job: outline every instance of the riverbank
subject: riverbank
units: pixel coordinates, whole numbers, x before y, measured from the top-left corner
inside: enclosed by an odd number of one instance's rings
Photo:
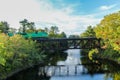
[[[113,72],[120,72],[120,68],[119,70],[120,66],[120,63],[119,62],[109,58],[105,58],[104,56],[104,58],[98,57],[94,57],[93,60],[95,60],[99,62],[100,63],[106,64],[106,62],[110,64],[107,65],[114,65],[109,67],[114,67],[111,69],[114,69],[110,71]]]

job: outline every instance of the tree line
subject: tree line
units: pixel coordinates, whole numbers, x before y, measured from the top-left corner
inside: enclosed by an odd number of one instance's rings
[[[12,34],[19,33],[24,33],[22,34],[26,33],[39,32],[45,32],[49,34],[47,35],[51,38],[66,38],[67,37],[65,32],[60,32],[59,28],[56,26],[52,26],[49,28],[45,27],[43,30],[42,28],[36,29],[35,24],[34,22],[31,22],[26,19],[25,19],[21,21],[19,21],[19,22],[21,26],[20,26],[18,30],[14,28],[10,28],[9,24],[7,24],[9,23],[5,21],[1,21],[0,24],[0,32],[7,34],[8,33],[14,33]]]
[[[35,27],[35,23],[33,22],[31,22],[26,19],[23,20],[19,22],[21,25],[19,29],[18,28],[18,32],[17,31],[15,28],[11,28],[8,23],[9,22],[3,21],[1,21],[0,24],[0,80],[3,79],[5,79],[9,74],[13,73],[18,70],[25,68],[23,67],[28,67],[36,64],[40,64],[39,63],[44,61],[44,59],[45,59],[50,55],[43,54],[44,52],[40,49],[37,48],[41,45],[39,44],[38,44],[34,41],[30,40],[32,39],[26,39],[20,35],[16,33],[26,33],[39,32],[44,32],[48,33],[48,37],[51,38],[67,38],[66,34],[64,33],[66,32],[60,32],[58,27],[56,26],[52,26],[48,29],[49,28],[40,29],[42,28],[36,29]],[[8,36],[9,32],[10,33],[16,34],[12,36]],[[50,45],[45,45],[48,46]]]
[[[101,47],[102,51],[97,50],[99,49],[95,49],[84,51],[90,54],[88,54],[88,55],[91,61],[92,59],[93,63],[95,61],[94,58],[94,57],[98,57],[99,58],[111,60],[116,61],[119,65],[120,59],[120,11],[114,13],[112,13],[105,16],[104,17],[100,22],[100,23],[95,26],[88,26],[87,30],[81,34],[79,35],[82,37],[92,37],[101,38],[102,42],[101,40]],[[110,73],[112,74],[112,78],[115,80],[119,80],[120,78],[120,72],[115,73]],[[118,70],[119,71],[119,68],[117,68]],[[111,75],[107,75],[110,76],[111,78]],[[98,54],[99,53],[101,54]]]

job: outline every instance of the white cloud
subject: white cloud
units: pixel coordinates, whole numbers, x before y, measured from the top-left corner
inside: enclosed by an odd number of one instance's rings
[[[37,0],[39,1],[35,0],[0,0],[0,21],[6,21],[11,25],[9,26],[17,28],[21,25],[19,25],[19,21],[24,19],[25,18],[29,20],[29,21],[33,21],[35,22],[37,27],[50,27],[51,25],[55,25],[59,27],[60,30],[66,32],[68,34],[78,34],[82,31],[85,30],[88,25],[94,25],[100,20],[93,17],[95,16],[90,17],[92,16],[71,15],[70,14],[75,11],[74,10],[72,6],[65,6],[60,9],[57,9],[54,5],[53,7],[53,3],[49,2],[47,1],[49,0]]]
[[[115,4],[111,5],[108,6],[106,5],[100,7],[99,9],[102,10],[109,10],[115,7],[117,5]]]
[[[0,21],[4,20],[2,21],[8,21],[12,27],[18,27],[19,25],[19,21],[24,19],[25,18],[32,20],[33,20],[37,19],[38,15],[39,14],[36,14],[39,9],[39,4],[37,3],[33,0],[0,0],[0,11],[1,9],[0,14]]]

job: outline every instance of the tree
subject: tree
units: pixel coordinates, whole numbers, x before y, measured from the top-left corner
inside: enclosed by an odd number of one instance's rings
[[[1,32],[6,33],[8,33],[9,27],[9,25],[6,21],[2,22],[4,21],[0,22],[0,28]]]
[[[55,38],[59,36],[58,35],[59,30],[57,26],[51,26],[49,33],[49,37]]]
[[[94,29],[92,26],[88,26],[86,30],[84,30],[86,31],[81,34],[80,33],[80,37],[96,37]],[[83,49],[82,48],[81,53],[82,55],[87,56],[90,58],[88,59],[92,59],[92,56],[94,52],[95,51],[97,50],[95,49],[96,50],[92,49],[94,50],[86,49],[85,50]],[[83,53],[84,53],[84,54],[83,55]]]
[[[66,32],[61,32],[59,35],[60,38],[66,38],[67,37],[65,33]]]
[[[26,19],[25,19],[21,21],[20,20],[20,24],[23,26],[19,28],[21,29],[18,29],[21,31],[22,30],[23,33],[30,32],[34,32],[35,30],[35,26],[34,22],[30,22]]]
[[[49,33],[49,30],[46,26],[45,29],[44,29],[46,33]]]
[[[19,22],[22,26],[22,32],[25,33],[27,28],[26,25],[27,27],[28,21],[29,20],[25,19]]]
[[[94,28],[91,27],[93,26],[88,26],[86,31],[81,34],[80,37],[95,37],[95,33]]]
[[[43,56],[42,51],[38,50],[38,48],[36,47],[38,47],[36,42],[32,40],[29,39],[29,40],[24,39],[21,35],[15,35],[10,37],[3,33],[0,33],[0,80],[1,80],[1,78],[5,77],[12,72],[13,72],[20,69],[36,64],[38,64],[43,58]]]
[[[104,17],[104,19],[100,22],[101,23],[97,25],[95,29],[96,35],[98,38],[102,38],[104,41],[106,46],[110,46],[114,48],[112,49],[119,51],[120,53],[120,11],[112,14],[110,14]]]
[[[35,26],[34,22],[28,22],[27,27],[27,29],[28,27],[27,32],[34,32],[35,30]]]
[[[51,26],[50,31],[51,32],[54,34],[56,34],[60,31],[59,30],[57,26]]]

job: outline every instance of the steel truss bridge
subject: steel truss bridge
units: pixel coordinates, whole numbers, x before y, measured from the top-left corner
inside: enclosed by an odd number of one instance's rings
[[[72,49],[87,49],[100,48],[101,47],[100,44],[101,39],[91,37],[89,38],[65,38],[55,39],[51,39],[47,38],[49,39],[43,38],[35,38],[37,39],[34,38],[33,40],[36,40],[37,43],[40,43],[40,48],[43,50],[57,50]]]

